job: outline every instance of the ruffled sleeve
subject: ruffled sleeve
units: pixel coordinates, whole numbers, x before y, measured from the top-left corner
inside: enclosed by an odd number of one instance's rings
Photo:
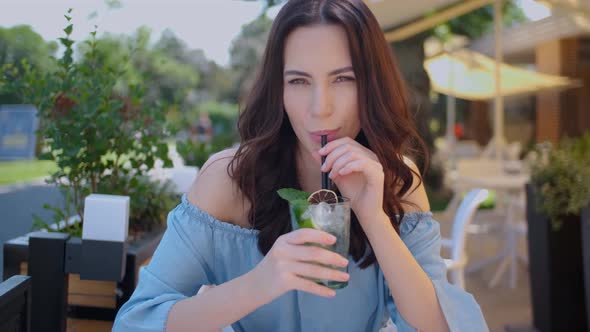
[[[432,281],[438,300],[451,332],[470,332],[489,331],[480,307],[471,294],[456,286],[451,284],[447,281],[445,264],[440,254],[441,244],[440,228],[438,222],[432,219],[432,213],[410,213],[405,216],[400,226],[400,236],[419,264]],[[384,281],[387,307],[388,311],[399,332],[416,331],[401,316],[396,307],[386,281]]]
[[[214,261],[215,248],[213,244],[214,228],[212,224],[212,217],[203,213],[197,215],[192,211],[183,197],[183,202],[169,213],[167,220],[167,229],[149,264],[140,270],[138,285],[128,302],[121,307],[114,322],[113,331],[119,332],[132,331],[165,331],[166,321],[171,308],[178,301],[196,294],[202,285],[215,284]]]

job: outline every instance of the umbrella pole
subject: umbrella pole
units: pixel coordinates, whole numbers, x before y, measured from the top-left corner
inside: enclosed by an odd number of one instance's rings
[[[502,152],[505,142],[503,135],[504,128],[504,105],[501,90],[501,73],[500,69],[503,61],[502,36],[502,8],[503,0],[496,0],[494,3],[495,50],[495,85],[494,114],[494,132],[493,143],[495,146],[495,156],[496,160],[501,161],[502,159]]]
[[[454,160],[455,140],[456,140],[454,130],[456,119],[456,108],[455,97],[450,95],[446,95],[446,99],[447,131],[447,156],[450,160]]]
[[[454,130],[456,119],[456,102],[455,97],[450,94],[446,94],[446,104],[447,126],[447,157],[451,164],[454,169],[454,160],[455,144],[456,138]],[[449,89],[452,90],[454,89],[454,72],[455,70],[454,65],[451,61],[451,66],[449,72],[448,79],[449,77]],[[445,42],[444,47],[446,52],[451,56],[453,55],[453,45],[446,44]]]

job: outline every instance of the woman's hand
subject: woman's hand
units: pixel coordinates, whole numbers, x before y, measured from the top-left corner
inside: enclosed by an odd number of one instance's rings
[[[289,290],[299,290],[325,297],[331,297],[335,296],[335,291],[305,278],[301,276],[318,279],[327,279],[335,281],[348,281],[349,277],[348,273],[317,265],[311,262],[341,267],[349,265],[347,259],[336,253],[320,247],[304,245],[306,243],[314,243],[324,245],[333,245],[337,239],[332,235],[322,231],[309,228],[302,228],[283,235],[278,238],[269,252],[259,264],[252,271],[263,291],[273,300]]]
[[[334,182],[343,196],[351,199],[351,207],[361,221],[377,215],[383,211],[384,174],[382,166],[374,153],[357,142],[353,138],[345,137],[333,141],[327,144],[324,148],[319,150],[319,156],[327,156],[322,171],[329,172],[329,176]]]

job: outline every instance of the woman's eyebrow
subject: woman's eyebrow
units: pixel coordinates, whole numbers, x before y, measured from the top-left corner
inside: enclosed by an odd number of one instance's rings
[[[311,78],[311,75],[305,72],[296,70],[288,70],[284,72],[284,76],[294,75],[299,76],[303,76]]]
[[[344,67],[341,68],[337,69],[336,69],[328,73],[329,77],[330,76],[336,75],[348,72],[354,72],[354,70],[352,66],[348,66]]]
[[[311,78],[311,74],[302,71],[296,70],[287,70],[284,72],[284,76],[294,75],[298,76],[302,76]],[[336,75],[348,72],[354,71],[352,66],[348,66],[330,71],[328,74],[330,76]]]

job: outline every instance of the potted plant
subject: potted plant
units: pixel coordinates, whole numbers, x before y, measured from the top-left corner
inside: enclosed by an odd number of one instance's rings
[[[64,29],[65,37],[58,39],[65,49],[62,57],[57,61],[56,72],[43,73],[23,63],[24,73],[19,73],[9,66],[3,69],[2,88],[20,92],[23,99],[37,107],[40,124],[39,134],[45,143],[45,150],[40,158],[51,160],[57,164],[58,169],[48,181],[58,187],[65,194],[65,207],[45,206],[54,212],[53,224],[36,216],[34,223],[35,228],[69,233],[73,236],[81,236],[83,224],[84,198],[91,193],[112,194],[130,196],[129,245],[125,279],[118,283],[100,283],[79,285],[77,276],[70,276],[70,304],[116,309],[127,300],[135,286],[138,268],[148,260],[162,236],[166,214],[177,204],[179,197],[171,188],[170,183],[153,181],[147,174],[160,159],[165,167],[171,167],[172,163],[168,156],[168,131],[165,125],[165,116],[161,107],[143,102],[144,88],[140,85],[127,85],[119,79],[125,74],[128,57],[113,64],[104,64],[97,48],[96,30],[84,44],[85,49],[78,61],[74,61],[73,52],[74,41],[70,39],[73,27],[70,23],[71,8],[66,16],[69,25]],[[22,239],[5,244],[5,279],[12,274],[25,272],[26,264],[13,265],[26,261],[27,242]],[[92,290],[100,295],[106,292],[110,300],[101,304],[79,296],[85,290]],[[112,317],[115,311],[111,310],[108,316]],[[95,296],[100,301],[105,297]]]
[[[590,306],[590,217],[588,208],[590,201],[590,132],[582,137],[564,139],[556,148],[546,148],[542,156],[533,164],[531,182],[527,187],[528,246],[530,259],[531,290],[534,326],[541,332],[565,330],[570,331],[585,331],[589,328]]]

